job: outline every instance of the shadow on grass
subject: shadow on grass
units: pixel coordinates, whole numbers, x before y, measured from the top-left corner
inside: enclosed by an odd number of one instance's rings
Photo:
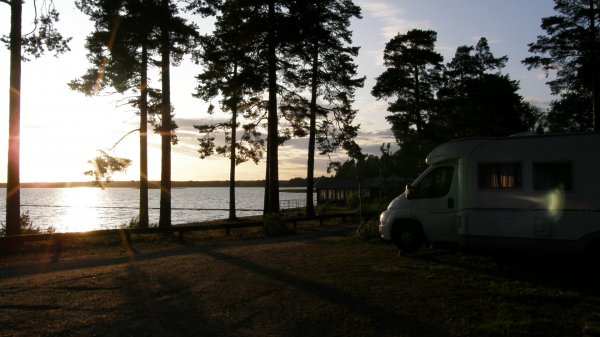
[[[327,314],[337,318],[337,321],[325,321],[308,313],[304,313],[299,317],[295,317],[295,321],[281,327],[283,335],[292,336],[352,335],[352,331],[336,331],[336,329],[347,329],[355,323],[346,321],[354,317],[367,322],[369,328],[374,330],[378,336],[441,336],[446,335],[426,322],[421,322],[418,318],[400,314],[383,307],[375,305],[368,299],[345,292],[337,287],[325,284],[312,280],[296,276],[290,273],[215,250],[207,250],[203,253],[217,260],[233,265],[237,267],[307,293],[319,299],[328,302],[334,306]],[[344,313],[350,313],[349,317],[343,317]]]
[[[443,266],[444,265],[486,275],[494,279],[518,282],[528,282],[536,285],[571,291],[576,291],[588,296],[600,296],[600,289],[598,285],[600,281],[600,261],[596,261],[595,264],[576,256],[562,256],[520,253],[516,254],[508,252],[493,252],[477,250],[461,250],[457,248],[448,250],[440,249],[424,250],[419,253],[410,256],[414,259]]]
[[[167,248],[152,252],[141,252],[130,245],[126,241],[122,241],[122,248],[125,254],[124,256],[94,259],[86,258],[69,261],[60,261],[61,253],[50,251],[43,255],[38,260],[12,268],[8,268],[4,270],[0,270],[0,280],[51,272],[74,270],[88,268],[125,264],[134,261],[146,261],[189,253],[202,252],[207,249],[257,246],[272,243],[283,243],[312,240],[316,240],[332,236],[347,236],[351,235],[351,230],[347,228],[338,229],[315,232],[310,232],[299,235],[291,235],[279,237],[253,239],[245,241],[234,241],[211,243],[202,243],[196,244],[195,242],[185,241],[179,246],[172,248]],[[88,249],[93,251],[93,247]]]
[[[103,331],[108,335],[128,335],[132,336],[149,333],[153,336],[226,336],[216,322],[211,320],[205,310],[203,301],[195,295],[192,289],[192,285],[180,281],[176,276],[159,278],[145,272],[132,263],[126,267],[123,277],[119,278],[119,288],[125,302],[121,310],[122,314],[119,321],[113,323],[114,327],[113,331]]]

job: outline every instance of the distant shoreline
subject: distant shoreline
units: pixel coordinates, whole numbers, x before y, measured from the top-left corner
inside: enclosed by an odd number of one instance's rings
[[[28,182],[26,183],[21,183],[21,188],[66,188],[89,187],[99,187],[91,182]],[[208,187],[229,187],[229,181],[172,181],[172,188]],[[139,188],[139,181],[114,181],[104,185],[107,188]],[[297,178],[286,181],[280,181],[280,187],[288,188],[291,187],[306,187],[306,183],[305,179]],[[264,187],[265,183],[264,180],[251,181],[252,180],[244,180],[240,181],[236,181],[236,187]],[[160,181],[149,181],[149,189],[160,189]],[[6,188],[6,183],[0,183],[0,188]]]

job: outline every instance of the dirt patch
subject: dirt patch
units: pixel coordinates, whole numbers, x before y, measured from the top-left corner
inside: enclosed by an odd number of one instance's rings
[[[168,242],[135,245],[133,250],[118,244],[65,249],[58,258],[49,251],[0,258],[0,336],[355,336],[532,336],[581,336],[584,332],[592,336],[600,313],[600,297],[598,272],[561,263],[546,263],[441,250],[425,249],[414,255],[401,256],[392,245],[385,243],[361,243],[350,239],[351,230],[346,228],[277,238],[215,243],[189,240],[184,243]]]

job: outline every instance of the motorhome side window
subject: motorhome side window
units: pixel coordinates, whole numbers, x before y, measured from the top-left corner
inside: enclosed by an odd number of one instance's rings
[[[480,163],[478,166],[478,184],[480,189],[504,189],[521,188],[522,181],[521,176],[522,174],[521,163]]]
[[[533,163],[533,186],[534,190],[540,190],[544,191],[558,188],[562,188],[567,191],[572,189],[572,167],[571,162],[556,162],[552,163]]]
[[[415,187],[412,196],[414,198],[440,198],[445,196],[449,193],[452,183],[454,168],[453,166],[443,166],[432,169]]]

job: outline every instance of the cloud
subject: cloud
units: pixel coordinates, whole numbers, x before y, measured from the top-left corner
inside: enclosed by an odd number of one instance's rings
[[[524,101],[528,102],[542,109],[542,110],[546,110],[550,108],[551,106],[551,102],[552,100],[547,98],[543,98],[530,96],[524,96]]]
[[[380,1],[359,0],[358,3],[367,15],[369,15],[380,21],[380,32],[388,41],[399,33],[404,33],[411,29],[418,28],[424,29],[432,26],[429,21],[413,21],[402,18],[407,16],[399,6],[388,2]]]
[[[360,139],[365,138],[371,138],[375,137],[384,138],[393,138],[394,136],[392,131],[389,128],[387,129],[374,130],[366,132],[362,132],[360,133],[358,138]]]
[[[292,138],[286,142],[279,149],[278,155],[280,164],[280,176],[284,179],[295,177],[305,177],[306,173],[308,138]],[[193,119],[177,118],[176,120],[179,126],[177,133],[179,137],[179,144],[173,147],[173,151],[184,157],[193,158],[198,158],[198,139],[199,135],[193,126],[207,121],[207,119]],[[389,128],[366,130],[361,130],[356,140],[359,145],[362,149],[363,153],[377,155],[381,154],[380,148],[383,143],[391,143],[394,151],[396,144],[393,134]],[[317,149],[315,155],[315,176],[327,175],[326,170],[329,161],[328,157],[319,155]],[[344,161],[349,158],[341,148],[337,153],[332,154],[331,161]],[[209,162],[217,162],[225,164],[226,162],[222,156],[215,155],[208,158]],[[224,137],[221,133],[215,134],[217,143],[223,144]],[[252,171],[258,169],[253,165],[249,165],[246,169]],[[260,165],[264,165],[265,156],[263,158]]]
[[[379,130],[374,130],[366,132],[361,132],[356,140],[357,144],[361,147],[363,153],[366,154],[380,155],[381,153],[380,148],[382,144],[390,143],[392,147],[392,152],[397,150],[396,140],[391,129],[381,129]]]

